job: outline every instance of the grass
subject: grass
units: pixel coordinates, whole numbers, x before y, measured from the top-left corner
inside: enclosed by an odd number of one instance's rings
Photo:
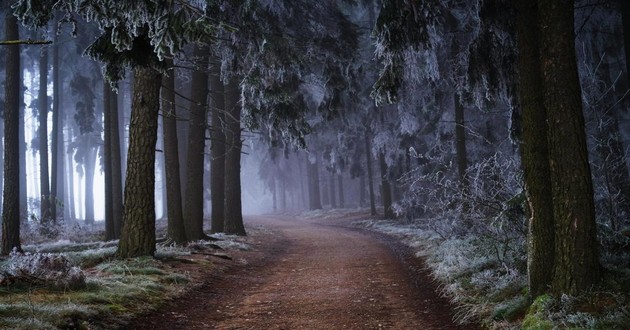
[[[366,220],[355,222],[359,226],[393,236],[414,249],[417,256],[423,258],[435,279],[439,282],[442,291],[455,305],[455,319],[461,323],[472,321],[479,322],[486,329],[628,329],[630,319],[630,270],[610,268],[602,285],[597,292],[588,292],[578,297],[562,297],[557,299],[549,296],[540,296],[531,304],[527,296],[527,288],[524,249],[521,253],[518,246],[514,247],[506,259],[494,252],[490,242],[481,237],[443,237],[413,224],[382,220]]]
[[[136,315],[145,313],[155,308],[194,287],[197,280],[190,277],[187,273],[183,274],[175,267],[168,266],[168,262],[183,256],[191,256],[191,251],[180,247],[159,247],[155,258],[139,258],[120,260],[114,258],[115,246],[110,243],[87,243],[75,244],[65,241],[40,246],[34,245],[27,247],[31,251],[44,251],[48,253],[63,253],[72,265],[79,266],[85,274],[85,285],[79,289],[71,290],[24,284],[17,286],[0,286],[0,329],[112,329],[123,328]],[[212,262],[203,259],[191,261],[190,257],[187,262],[194,263],[201,267],[212,267]],[[5,267],[10,260],[3,261]]]

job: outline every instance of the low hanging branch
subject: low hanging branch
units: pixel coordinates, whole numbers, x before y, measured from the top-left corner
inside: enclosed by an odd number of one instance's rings
[[[52,44],[52,41],[48,40],[34,40],[28,39],[26,40],[16,40],[0,41],[0,45],[22,45],[20,44],[33,45]]]

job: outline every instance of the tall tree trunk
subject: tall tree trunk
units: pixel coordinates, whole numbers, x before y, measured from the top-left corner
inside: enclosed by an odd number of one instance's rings
[[[4,187],[4,143],[0,143],[0,187]],[[4,137],[4,120],[0,120],[0,137]],[[0,189],[0,201],[4,199],[3,194],[4,196],[2,189]],[[2,214],[2,205],[0,202],[0,214]]]
[[[284,212],[286,212],[287,208],[286,188],[285,180],[286,182],[286,180],[284,176],[280,176],[279,185],[280,183],[280,209]]]
[[[366,194],[366,173],[362,173],[359,178],[359,206],[361,207],[365,206]]]
[[[52,138],[51,147],[51,199],[50,211],[54,221],[57,221],[58,216],[63,217],[64,212],[58,212],[57,207],[59,204],[63,210],[64,192],[63,184],[64,180],[64,173],[63,169],[64,163],[63,153],[65,149],[63,143],[63,111],[61,104],[63,82],[60,76],[60,64],[59,46],[56,42],[52,47],[53,53],[52,58],[53,62],[52,69],[53,91],[52,116],[52,130],[51,134]],[[59,182],[63,183],[60,186]]]
[[[104,210],[105,208],[105,240],[107,241],[115,239],[115,234],[113,216],[112,181],[111,143],[112,142],[111,133],[112,125],[111,108],[111,104],[113,100],[111,88],[105,78],[103,81],[103,103],[104,131],[104,141],[103,158],[105,201]]]
[[[385,160],[385,156],[383,151],[379,151],[379,163],[381,178],[381,185],[382,193],[381,191],[382,200],[384,211],[384,218],[389,219],[393,219],[395,216],[392,207],[392,197],[391,186],[389,181],[387,177],[388,168]]]
[[[112,194],[112,217],[114,228],[114,236],[116,239],[120,238],[123,218],[123,177],[122,170],[121,141],[119,127],[119,98],[117,92],[112,92],[112,100],[110,104],[111,128],[111,134],[108,138],[111,144],[111,172],[112,184],[111,188]]]
[[[542,79],[539,61],[539,40],[537,30],[531,28],[532,24],[537,24],[538,20],[537,7],[536,3],[513,0],[518,9],[517,27],[519,54],[518,64],[519,72],[520,103],[522,108],[522,121],[523,125],[521,149],[523,171],[530,216],[528,224],[528,254],[527,265],[529,293],[531,299],[545,293],[549,288],[551,284],[554,259],[554,223],[547,135],[546,111],[543,101]]]
[[[123,258],[153,255],[155,251],[155,202],[153,197],[155,189],[155,152],[159,111],[159,95],[161,84],[161,75],[153,69],[138,66],[134,71],[134,88],[129,143],[127,171],[124,199],[123,228],[116,256]]]
[[[225,150],[226,152],[224,127],[225,119],[225,102],[224,87],[220,75],[220,63],[218,59],[214,58],[211,65],[210,77],[211,113],[211,181],[211,233],[224,232],[225,202]]]
[[[177,132],[175,90],[175,74],[173,64],[170,59],[167,65],[172,68],[168,75],[163,77],[162,100],[163,124],[164,154],[164,159],[166,174],[167,199],[168,226],[167,231],[169,239],[178,244],[187,242],[183,218],[181,187],[179,165],[179,153]]]
[[[195,47],[194,56],[199,62],[197,63],[198,67],[192,74],[192,82],[191,101],[189,123],[188,148],[186,167],[187,176],[186,193],[184,204],[184,225],[187,239],[193,241],[207,238],[203,231],[203,198],[205,137],[207,117],[206,115],[208,91],[208,63],[209,51],[207,48]]]
[[[20,76],[20,49],[18,45],[8,45],[6,49],[5,103],[4,112],[5,133],[4,138],[4,174],[2,220],[2,255],[8,255],[13,249],[21,251],[20,236],[20,176],[20,154],[19,134],[20,108],[20,87],[21,83]],[[9,40],[18,40],[19,36],[17,19],[7,10],[5,20],[5,37]]]
[[[48,51],[46,47],[43,47],[40,54],[39,71],[39,86],[38,99],[39,127],[38,131],[39,135],[40,175],[40,205],[41,207],[40,220],[47,233],[51,234],[49,226],[52,221],[52,217],[50,205],[50,187],[48,147],[48,95],[47,91],[48,85]]]
[[[67,203],[66,207],[68,214],[68,221],[75,221],[77,217],[76,214],[75,200],[74,185],[75,187],[74,180],[75,169],[74,156],[74,152],[68,152],[64,155],[65,157],[66,169],[66,187]],[[69,134],[70,136],[74,136],[74,134]]]
[[[373,216],[377,215],[376,208],[375,200],[375,196],[373,182],[372,158],[371,149],[370,138],[367,132],[365,135],[366,163],[367,163],[367,176],[369,193],[370,205],[371,215]]]
[[[277,212],[278,207],[277,206],[277,181],[275,177],[275,175],[272,180],[271,193],[272,191],[272,209],[274,213]]]
[[[541,60],[544,91],[544,102],[547,112],[550,169],[556,233],[555,238],[555,259],[552,284],[552,290],[557,296],[564,293],[572,295],[588,290],[599,281],[601,275],[598,257],[598,248],[591,176],[589,165],[580,87],[575,53],[573,0],[548,0],[539,2],[539,24],[541,36]]]
[[[241,193],[241,180],[240,176],[241,166],[241,150],[242,146],[240,120],[241,110],[239,85],[234,79],[225,87],[225,104],[227,112],[226,117],[226,143],[225,190],[225,215],[224,230],[226,234],[246,235],[242,216]]]

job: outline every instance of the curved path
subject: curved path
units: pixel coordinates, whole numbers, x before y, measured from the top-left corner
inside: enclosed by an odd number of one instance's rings
[[[404,247],[384,237],[348,227],[349,219],[324,220],[266,216],[248,219],[247,224],[269,229],[258,232],[252,239],[257,252],[247,252],[241,257],[248,261],[244,266],[233,267],[186,297],[136,322],[136,326],[148,329],[458,329],[470,329],[471,325],[460,327],[451,323],[452,307],[434,292],[434,284]]]

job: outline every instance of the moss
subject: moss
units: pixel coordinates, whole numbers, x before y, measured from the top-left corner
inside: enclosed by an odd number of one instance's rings
[[[498,306],[495,310],[492,317],[495,321],[504,320],[512,322],[517,320],[523,317],[526,313],[528,309],[529,305],[528,300],[526,296],[518,296]]]
[[[528,313],[525,317],[522,324],[522,329],[543,330],[549,329],[553,329],[554,327],[553,323],[549,320],[545,318],[545,313],[553,302],[553,297],[549,295],[542,295],[537,297],[531,305],[529,309]]]

